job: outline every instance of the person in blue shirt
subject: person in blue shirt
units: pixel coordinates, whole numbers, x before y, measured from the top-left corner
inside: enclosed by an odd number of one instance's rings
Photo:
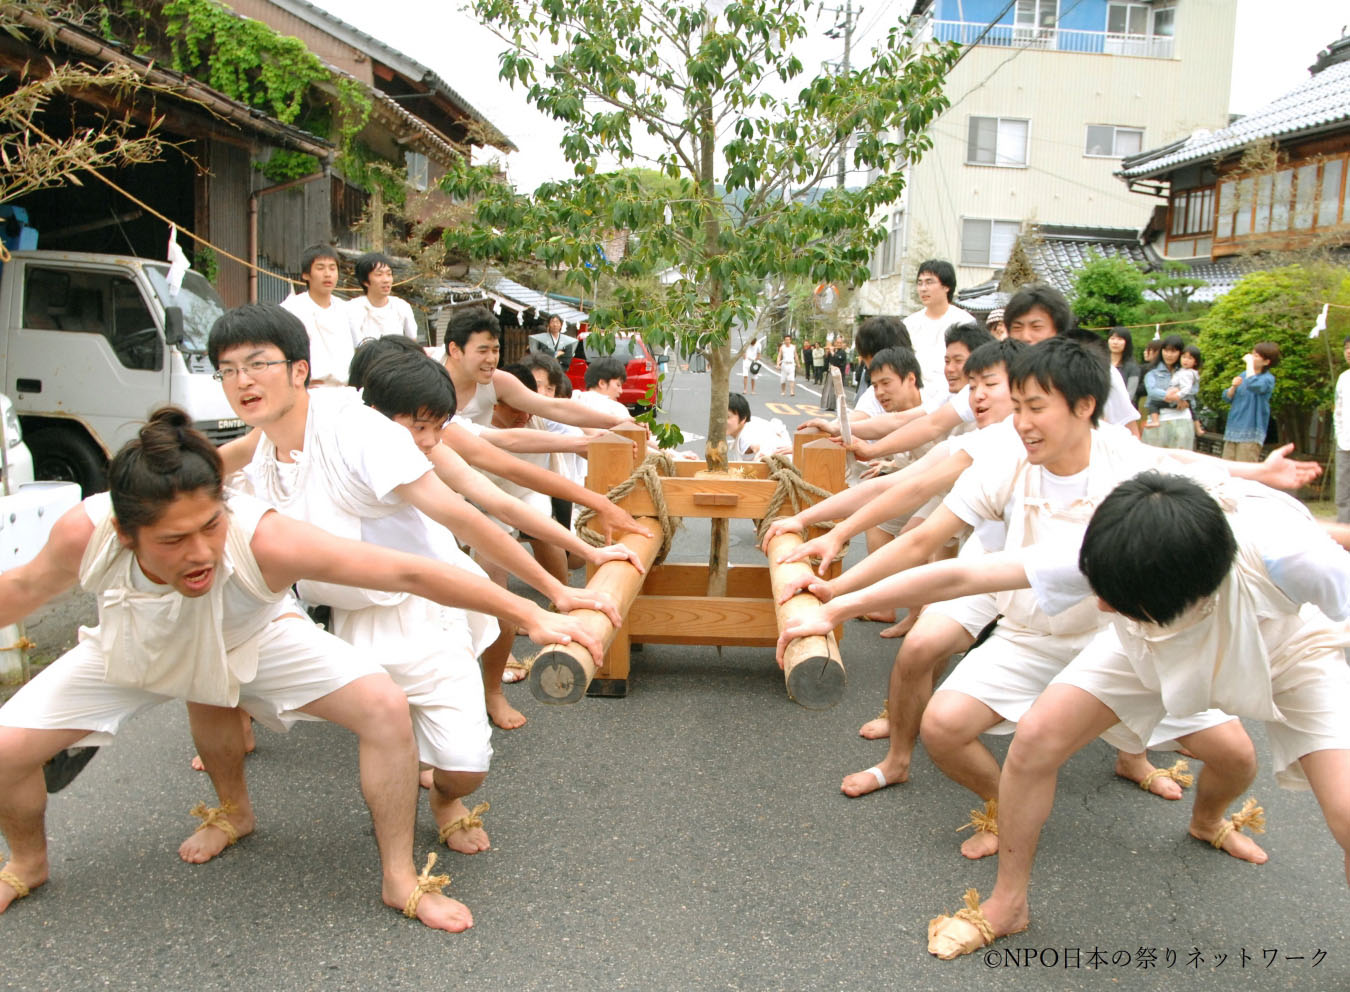
[[[1247,365],[1245,372],[1235,377],[1230,387],[1223,392],[1224,399],[1231,405],[1224,436],[1223,459],[1252,462],[1260,460],[1262,446],[1266,437],[1270,413],[1270,398],[1275,385],[1275,378],[1270,370],[1279,364],[1281,356],[1278,344],[1265,340],[1255,345],[1251,353],[1244,357]]]

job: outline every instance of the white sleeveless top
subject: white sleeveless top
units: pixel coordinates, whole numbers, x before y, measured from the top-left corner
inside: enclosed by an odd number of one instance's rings
[[[95,529],[80,564],[80,585],[98,599],[99,626],[80,630],[80,639],[96,639],[105,660],[107,682],[217,706],[237,706],[240,686],[256,677],[258,639],[267,624],[288,607],[288,590],[276,592],[267,586],[250,546],[258,522],[271,507],[246,495],[227,498],[228,530],[224,554],[211,589],[201,597],[185,597],[167,585],[157,585],[145,577],[133,552],[118,540],[110,496],[106,492],[87,498],[83,505]]]
[[[491,426],[493,409],[497,401],[494,384],[490,382],[486,384],[478,384],[472,398],[467,402],[459,406],[455,414],[455,419],[463,420],[485,427]]]

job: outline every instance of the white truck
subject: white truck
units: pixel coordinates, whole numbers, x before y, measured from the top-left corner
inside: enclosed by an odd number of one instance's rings
[[[219,445],[243,434],[246,426],[233,415],[206,356],[207,334],[225,308],[219,296],[202,275],[189,270],[177,292],[169,285],[169,263],[131,257],[41,250],[13,252],[0,273],[0,392],[12,396],[26,443],[32,453],[37,478],[78,483],[85,495],[105,489],[108,459],[130,438],[153,409],[169,403],[184,408],[199,429]]]

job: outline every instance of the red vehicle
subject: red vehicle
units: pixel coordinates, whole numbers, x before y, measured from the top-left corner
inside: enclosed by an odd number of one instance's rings
[[[614,350],[606,353],[626,360],[626,379],[620,400],[627,407],[636,410],[659,406],[660,399],[658,366],[650,350],[639,334],[617,334],[614,338]],[[586,344],[591,334],[587,329],[578,333],[579,342],[567,371],[568,378],[575,390],[584,390],[589,350]]]

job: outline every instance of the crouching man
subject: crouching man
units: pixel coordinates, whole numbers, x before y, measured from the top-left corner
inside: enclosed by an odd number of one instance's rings
[[[193,721],[194,735],[221,804],[216,809],[197,808],[204,824],[179,849],[184,861],[203,862],[255,829],[255,817],[242,776],[242,728],[228,707],[241,706],[254,717],[279,731],[301,718],[328,719],[358,734],[361,782],[382,860],[382,901],[433,928],[460,932],[473,924],[467,906],[439,894],[446,877],[415,872],[412,846],[418,787],[416,749],[405,695],[377,663],[314,625],[298,611],[288,587],[303,579],[416,594],[450,605],[496,614],[505,607],[540,641],[575,637],[599,658],[599,646],[574,623],[510,596],[487,580],[437,561],[342,539],[279,514],[250,497],[224,495],[220,455],[178,409],[160,409],[109,465],[110,492],[88,498],[57,521],[47,544],[32,562],[0,576],[0,621],[12,624],[77,583],[98,598],[99,625],[0,708],[0,826],[12,855],[0,873],[0,913],[48,879],[43,765],[69,746],[106,744],[135,713],[172,698],[188,700],[225,714],[219,721]]]

